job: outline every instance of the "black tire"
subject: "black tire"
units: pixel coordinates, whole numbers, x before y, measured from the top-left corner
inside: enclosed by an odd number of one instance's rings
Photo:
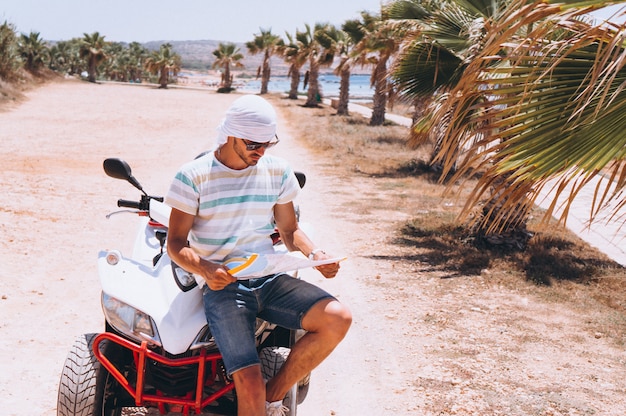
[[[261,370],[264,379],[268,380],[275,376],[287,359],[291,350],[285,347],[266,347],[261,350],[259,354],[261,363]],[[284,405],[289,408],[288,416],[296,416],[297,412],[297,405],[302,403],[308,392],[310,378],[309,374],[289,390],[283,401]]]
[[[59,385],[57,407],[57,416],[120,416],[122,409],[116,405],[118,390],[114,388],[119,385],[94,356],[92,347],[94,338],[99,334],[84,334],[76,339],[65,361]],[[112,351],[112,344],[106,341],[101,344],[103,352],[108,358]]]

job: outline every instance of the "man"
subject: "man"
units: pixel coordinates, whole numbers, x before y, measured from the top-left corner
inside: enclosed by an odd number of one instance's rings
[[[326,358],[344,337],[351,323],[351,312],[329,294],[316,286],[284,274],[239,281],[232,276],[223,262],[242,253],[273,253],[271,236],[276,227],[289,251],[299,251],[311,259],[320,260],[331,258],[313,243],[298,225],[294,210],[293,201],[300,189],[293,171],[283,159],[265,154],[266,149],[278,143],[276,132],[276,113],[270,104],[260,96],[246,95],[234,101],[218,128],[217,149],[183,166],[174,179],[165,201],[172,207],[167,242],[169,257],[183,268],[204,279],[203,295],[207,320],[224,360],[227,371],[233,378],[237,394],[239,415],[284,415],[282,400],[290,388]],[[291,329],[303,329],[308,331],[292,348],[288,359],[275,377],[265,383],[262,376],[254,338],[256,316]],[[339,269],[339,263],[316,267],[327,278],[334,278]]]

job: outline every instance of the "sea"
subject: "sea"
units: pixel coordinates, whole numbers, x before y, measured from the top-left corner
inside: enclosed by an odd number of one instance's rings
[[[370,75],[355,74],[350,76],[349,96],[351,100],[371,100],[375,91],[370,85]],[[333,74],[320,74],[318,79],[322,97],[327,98],[336,98],[339,96],[340,78]],[[290,89],[291,78],[284,76],[272,76],[268,85],[268,92],[284,93],[288,93]],[[235,83],[238,91],[253,93],[259,93],[262,81],[256,79],[243,81],[236,79]],[[307,92],[303,84],[303,75],[298,88],[298,93],[305,95]]]

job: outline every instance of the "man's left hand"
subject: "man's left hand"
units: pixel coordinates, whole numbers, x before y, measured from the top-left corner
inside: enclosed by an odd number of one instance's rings
[[[322,265],[315,267],[325,278],[334,278],[337,274],[340,268],[340,264],[338,263],[333,263]],[[332,257],[322,252],[321,252],[314,256],[314,260],[322,260],[327,259]]]

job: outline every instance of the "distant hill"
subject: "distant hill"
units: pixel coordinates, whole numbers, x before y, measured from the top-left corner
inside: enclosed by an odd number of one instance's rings
[[[167,43],[171,44],[174,51],[181,56],[183,69],[206,70],[211,69],[215,59],[213,52],[218,49],[219,43],[225,43],[225,41],[211,40],[190,40],[188,41],[152,41],[144,43],[143,46],[151,50],[158,50],[161,45]],[[234,43],[239,47],[240,51],[244,56],[242,63],[245,67],[241,69],[232,69],[235,73],[239,72],[247,75],[256,76],[257,69],[262,65],[263,54],[250,55],[244,43]],[[279,57],[272,57],[271,61],[272,75],[286,75],[288,71],[288,67]]]
[[[181,56],[183,68],[191,70],[205,70],[212,69],[215,58],[212,52],[218,49],[219,43],[225,43],[229,41],[209,40],[164,41],[152,41],[143,43],[143,46],[151,50],[158,50],[162,44],[169,43],[172,45],[174,51]],[[244,57],[242,63],[245,67],[241,69],[232,69],[236,77],[255,77],[258,69],[262,64],[263,54],[250,55],[244,43],[235,43]],[[277,76],[283,76],[288,74],[288,67],[282,59],[275,56],[270,61],[272,75]],[[371,69],[358,67],[353,69],[352,74],[369,74]],[[324,68],[319,73],[332,73],[332,69]]]

